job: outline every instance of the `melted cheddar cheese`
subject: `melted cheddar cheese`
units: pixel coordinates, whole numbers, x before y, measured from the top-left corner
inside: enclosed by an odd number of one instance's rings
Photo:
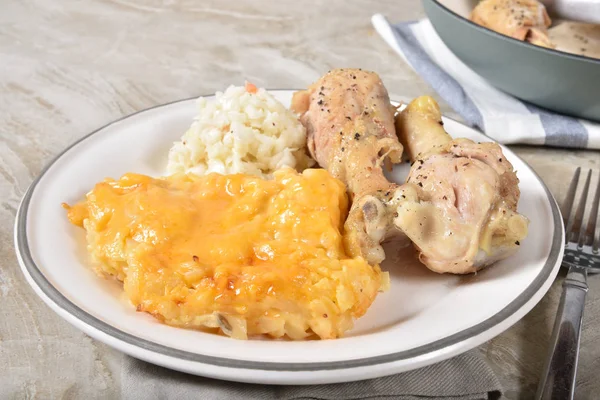
[[[353,319],[364,314],[373,301],[381,285],[382,276],[379,267],[371,267],[361,258],[348,258],[342,246],[342,230],[348,207],[345,185],[324,170],[310,169],[300,174],[290,169],[276,171],[273,181],[247,175],[178,175],[157,179],[137,174],[126,174],[118,180],[106,180],[96,185],[83,202],[67,208],[69,221],[87,230],[88,249],[97,272],[104,276],[113,276],[123,282],[126,294],[137,310],[150,313],[163,322],[176,326],[219,330],[232,337],[241,338],[263,334],[300,340],[314,334],[321,338],[336,338],[352,327]]]

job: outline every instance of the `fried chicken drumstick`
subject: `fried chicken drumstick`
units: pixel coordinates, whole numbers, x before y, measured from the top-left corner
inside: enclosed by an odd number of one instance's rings
[[[462,274],[473,272],[513,253],[527,233],[527,219],[516,212],[519,195],[518,180],[510,164],[496,143],[477,144],[467,139],[452,139],[444,130],[438,105],[432,98],[424,96],[416,99],[394,119],[394,111],[385,88],[376,73],[352,69],[331,70],[307,90],[295,93],[291,107],[301,115],[301,120],[307,129],[309,151],[320,165],[346,184],[352,200],[352,206],[345,224],[346,249],[354,256],[361,255],[371,264],[378,264],[386,258],[381,242],[392,237],[407,237],[414,243],[422,263],[434,271]],[[402,185],[389,182],[383,174],[382,166],[400,162],[404,146],[413,163],[406,183]]]

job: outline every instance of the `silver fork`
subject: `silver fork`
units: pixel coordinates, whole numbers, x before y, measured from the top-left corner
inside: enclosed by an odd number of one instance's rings
[[[599,252],[600,232],[599,214],[600,192],[600,178],[596,187],[591,210],[586,224],[584,217],[591,179],[592,171],[588,172],[580,200],[574,215],[571,215],[580,175],[581,169],[577,168],[571,183],[564,203],[561,209],[566,229],[566,238],[565,249],[562,266],[568,268],[568,273],[563,283],[563,289],[551,338],[551,347],[538,388],[536,399],[573,399],[574,395],[582,320],[586,294],[588,290],[587,279],[587,274],[600,272],[600,256]]]

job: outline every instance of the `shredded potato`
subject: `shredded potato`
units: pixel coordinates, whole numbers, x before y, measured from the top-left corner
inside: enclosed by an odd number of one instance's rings
[[[215,330],[237,339],[263,334],[276,338],[286,337],[298,340],[315,335],[323,339],[337,338],[353,326],[353,320],[364,314],[383,285],[389,287],[389,278],[377,267],[371,267],[362,257],[351,258],[345,253],[342,241],[342,229],[348,206],[345,186],[325,170],[308,168],[301,174],[287,168],[275,172],[272,181],[243,174],[231,175],[210,174],[203,176],[181,174],[159,179],[128,173],[118,180],[107,180],[96,185],[84,201],[68,209],[68,217],[73,224],[84,227],[87,232],[88,249],[97,272],[104,276],[113,276],[122,281],[126,294],[138,311],[148,312],[168,325]]]

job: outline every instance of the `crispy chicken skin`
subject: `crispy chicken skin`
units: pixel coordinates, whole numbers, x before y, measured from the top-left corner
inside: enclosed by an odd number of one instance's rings
[[[400,141],[404,144],[413,163],[406,183],[405,194],[406,198],[398,207],[394,224],[412,240],[419,253],[420,261],[433,271],[460,274],[470,273],[514,253],[527,233],[528,220],[516,211],[520,194],[517,177],[510,162],[505,158],[499,145],[495,143],[476,143],[467,139],[453,139],[445,132],[438,104],[431,97],[423,96],[412,101],[396,118],[396,127]]]
[[[307,129],[308,149],[315,160],[335,177],[346,183],[353,203],[345,225],[345,242],[347,250],[352,256],[361,255],[372,264],[377,264],[384,260],[385,255],[380,242],[397,232],[397,228],[393,225],[392,216],[387,214],[391,209],[382,207],[383,203],[393,198],[398,185],[391,183],[385,178],[382,168],[386,164],[400,163],[403,149],[395,134],[394,121],[395,108],[391,105],[388,94],[379,76],[375,73],[358,69],[337,69],[329,72],[304,91],[296,92],[292,101],[292,109],[300,115],[300,119]]]
[[[551,24],[551,20],[544,5],[536,0],[483,0],[472,11],[470,18],[473,22],[502,34],[509,36],[522,41],[526,41],[539,46],[553,48],[555,47],[548,37],[547,29]]]

